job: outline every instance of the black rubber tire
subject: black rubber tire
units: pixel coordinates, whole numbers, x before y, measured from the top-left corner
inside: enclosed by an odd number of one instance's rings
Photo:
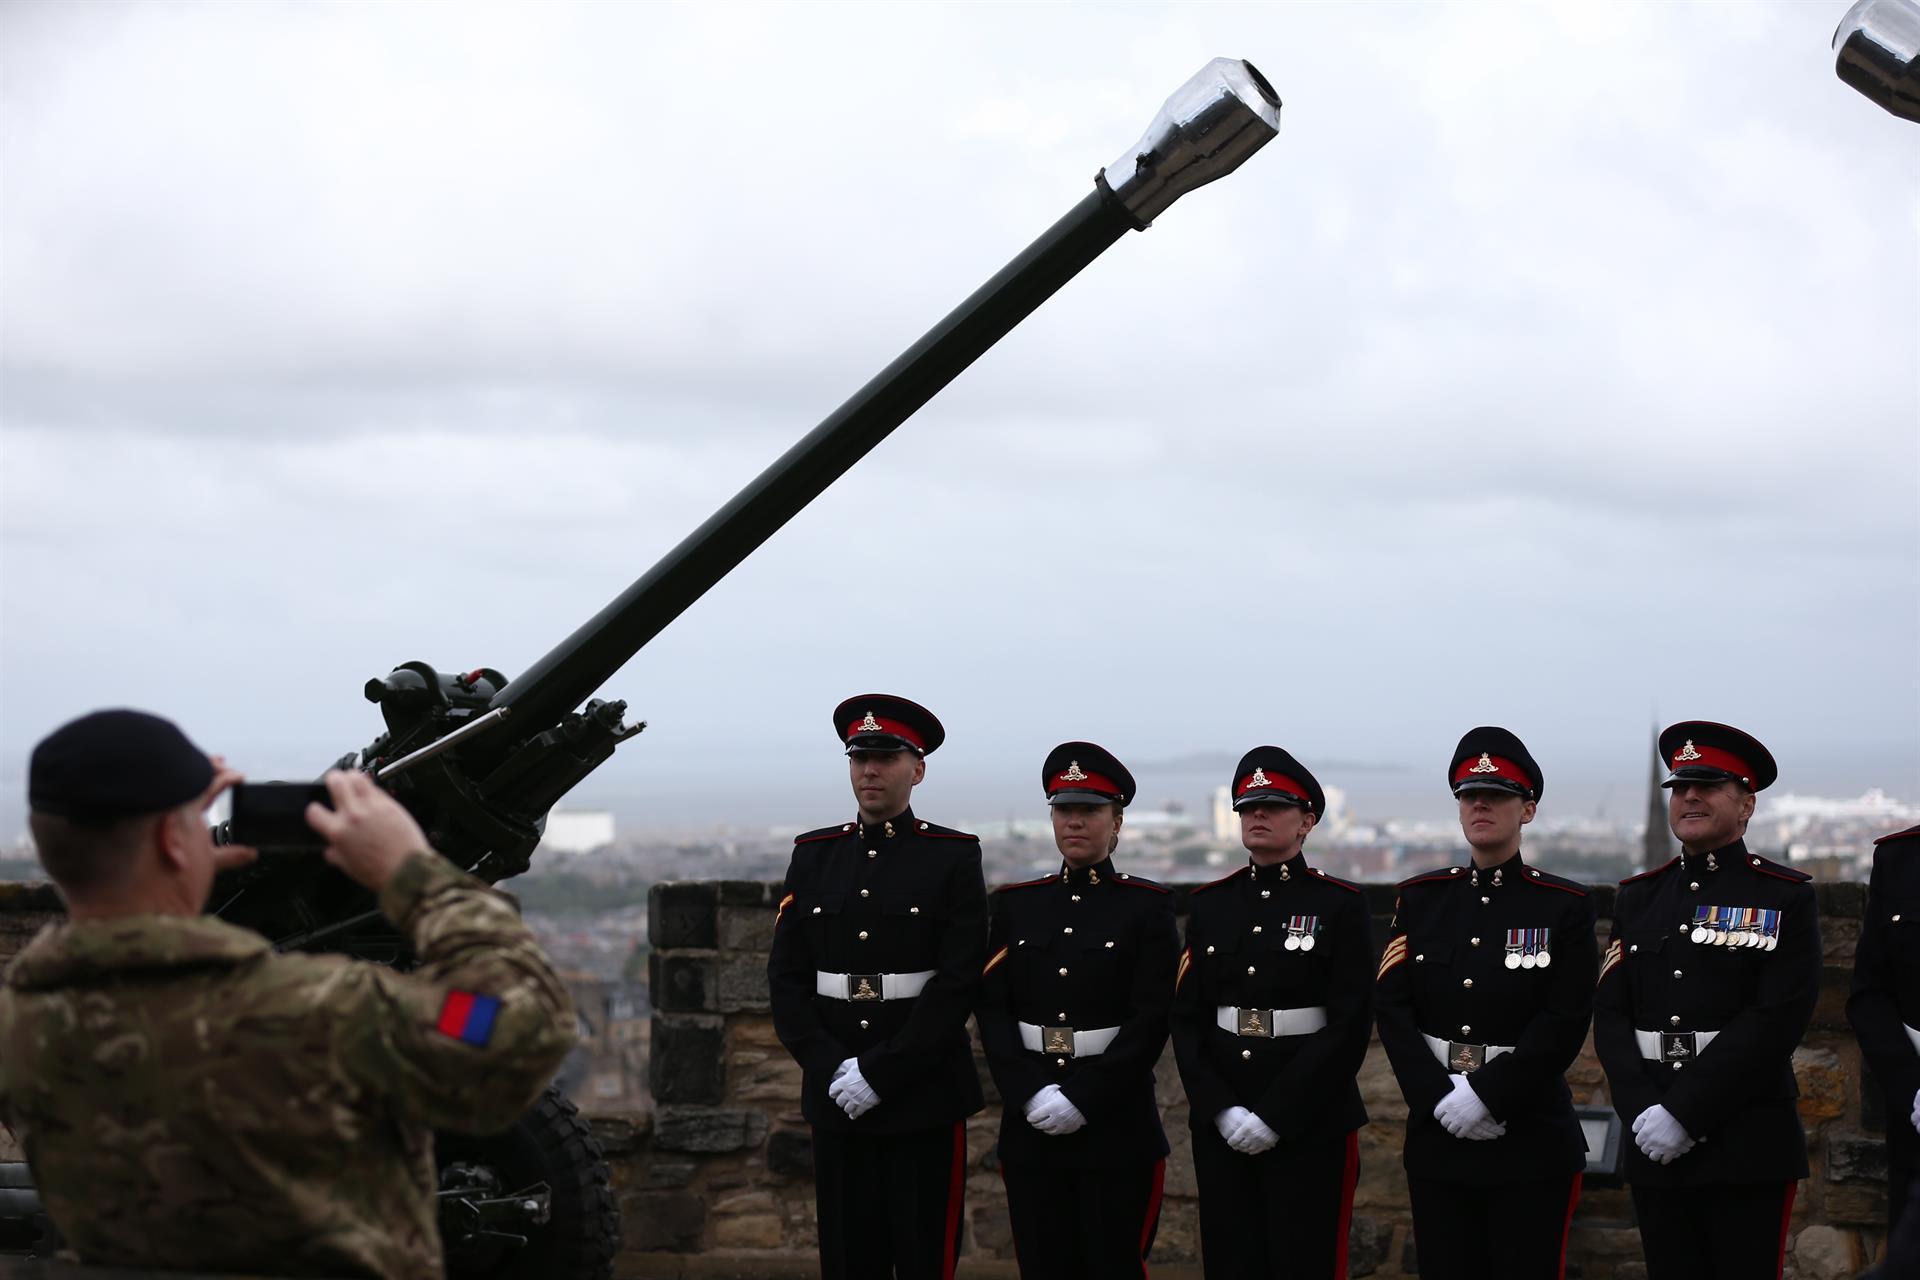
[[[543,1181],[551,1190],[549,1222],[528,1231],[528,1243],[492,1265],[457,1267],[449,1256],[448,1280],[610,1280],[620,1243],[619,1213],[603,1152],[576,1107],[555,1089],[549,1089],[507,1132],[488,1136],[436,1134],[436,1158],[440,1167],[455,1162],[486,1165],[493,1170],[503,1191],[510,1192]]]

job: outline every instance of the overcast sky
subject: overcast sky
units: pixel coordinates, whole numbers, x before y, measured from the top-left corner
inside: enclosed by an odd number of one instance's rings
[[[634,827],[830,823],[851,809],[828,713],[843,696],[880,689],[926,702],[949,728],[917,807],[951,822],[1039,810],[1038,763],[1054,742],[1085,736],[1144,766],[1146,804],[1203,793],[1154,762],[1284,744],[1364,812],[1447,812],[1442,773],[1458,734],[1483,722],[1518,731],[1546,769],[1548,812],[1641,812],[1654,719],[1729,720],[1771,745],[1787,789],[1920,791],[1920,135],[1837,81],[1828,41],[1847,4],[833,6],[147,3],[0,4],[0,834],[17,831],[30,745],[71,715],[109,704],[157,709],[258,777],[305,777],[381,729],[360,685],[404,660],[517,672],[583,621],[1080,198],[1186,76],[1219,54],[1254,61],[1285,100],[1280,136],[1241,170],[1125,238],[647,647],[607,685],[653,726],[574,793]]]

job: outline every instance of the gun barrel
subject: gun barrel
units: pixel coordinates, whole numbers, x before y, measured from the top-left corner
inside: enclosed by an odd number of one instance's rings
[[[764,471],[601,611],[496,693],[491,708],[512,707],[519,723],[548,724],[581,703],[654,636],[965,369],[1129,230],[1141,229],[1182,194],[1230,172],[1277,133],[1280,101],[1256,70],[1239,60],[1215,59],[1169,100],[1138,145],[1096,178],[1095,189],[1026,249]]]

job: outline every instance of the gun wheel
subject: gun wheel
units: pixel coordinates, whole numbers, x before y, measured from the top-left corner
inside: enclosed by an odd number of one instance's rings
[[[610,1280],[620,1241],[619,1215],[603,1153],[574,1104],[551,1088],[504,1133],[486,1136],[440,1133],[434,1138],[442,1195],[441,1224],[449,1280]],[[450,1212],[447,1190],[457,1187],[489,1198],[544,1187],[544,1215],[495,1217],[478,1230]]]

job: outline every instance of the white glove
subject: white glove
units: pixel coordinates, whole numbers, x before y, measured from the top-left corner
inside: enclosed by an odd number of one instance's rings
[[[1257,1114],[1245,1110],[1245,1118],[1228,1142],[1237,1151],[1250,1156],[1264,1153],[1277,1144],[1279,1137]]]
[[[1048,1084],[1035,1094],[1027,1103],[1026,1116],[1029,1123],[1050,1136],[1063,1136],[1076,1131],[1086,1124],[1086,1117],[1064,1094],[1057,1084]]]
[[[1235,1135],[1253,1114],[1245,1107],[1233,1106],[1220,1111],[1215,1118],[1216,1128],[1225,1142],[1236,1150],[1240,1149],[1235,1144]]]
[[[1636,1144],[1647,1157],[1659,1164],[1664,1165],[1685,1154],[1695,1145],[1695,1141],[1663,1105],[1654,1105],[1636,1117],[1633,1126]]]
[[[878,1095],[865,1080],[855,1058],[850,1057],[839,1065],[827,1090],[831,1100],[845,1111],[849,1118],[857,1120],[880,1101]]]
[[[1506,1126],[1496,1121],[1462,1074],[1455,1073],[1451,1075],[1452,1089],[1436,1106],[1433,1114],[1452,1136],[1466,1140],[1483,1141],[1505,1136]]]
[[[1912,1113],[1910,1119],[1913,1126],[1920,1133],[1920,1092],[1916,1092]]]

